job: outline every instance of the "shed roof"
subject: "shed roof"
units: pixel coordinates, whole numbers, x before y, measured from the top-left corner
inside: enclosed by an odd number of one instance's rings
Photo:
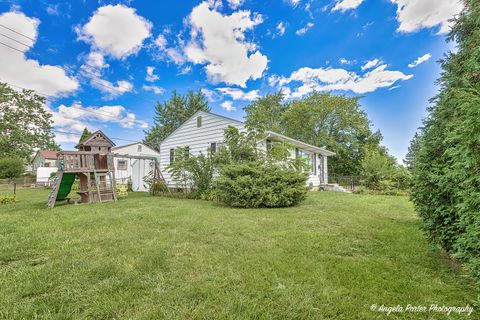
[[[59,158],[57,156],[58,151],[48,150],[39,150],[38,152],[43,158],[48,159],[55,159]]]

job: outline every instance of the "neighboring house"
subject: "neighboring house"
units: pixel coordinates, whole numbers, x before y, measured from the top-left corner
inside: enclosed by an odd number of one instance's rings
[[[32,166],[33,172],[36,172],[37,168],[40,167],[56,167],[57,155],[58,151],[44,150],[38,150],[32,161]]]
[[[32,161],[32,171],[36,176],[36,182],[43,184],[48,184],[51,173],[56,172],[57,170],[57,151],[45,150],[38,150]]]
[[[160,153],[140,142],[137,142],[126,145],[112,148],[112,152],[116,154],[115,158],[115,175],[117,182],[123,183],[132,182],[132,191],[149,191],[144,181],[144,177],[150,174],[150,173],[154,167],[154,158],[158,160],[160,157]],[[121,156],[121,155],[130,156],[140,156],[151,157],[153,160],[141,159],[135,159]]]
[[[181,147],[189,147],[190,153],[196,155],[200,153],[216,152],[224,141],[224,130],[229,126],[235,127],[242,131],[245,130],[243,122],[219,115],[202,111],[198,111],[171,134],[160,143],[160,167],[167,183],[171,188],[176,185],[167,169],[168,165],[175,159],[175,149]],[[261,141],[259,145],[266,150],[272,141],[284,141],[292,144],[295,148],[292,152],[292,157],[304,157],[309,159],[310,167],[310,172],[307,185],[315,187],[328,183],[327,157],[334,155],[334,153],[323,148],[317,147],[271,131],[267,131],[265,140]]]

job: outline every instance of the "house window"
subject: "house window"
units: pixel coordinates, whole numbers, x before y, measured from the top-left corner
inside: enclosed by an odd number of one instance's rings
[[[267,139],[266,142],[266,148],[267,152],[271,150],[272,148],[272,143],[270,139]]]
[[[313,153],[311,155],[311,173],[314,175],[316,175],[316,155],[317,154]]]
[[[45,162],[44,165],[44,167],[50,167],[50,163],[49,162]]]
[[[308,162],[307,162],[310,166],[310,170],[308,171],[312,172],[314,171],[313,166],[312,168],[314,161],[312,158],[313,158],[314,154],[311,154],[303,150],[299,150],[297,147],[296,152],[296,157],[299,158],[303,159],[307,159]]]
[[[202,118],[203,117],[199,116],[197,118],[197,126],[198,128],[202,126]]]
[[[137,152],[142,152],[142,145],[138,145],[137,148]]]
[[[171,149],[170,150],[170,163],[173,163],[175,160],[175,149],[173,148]]]
[[[122,160],[118,159],[117,162],[117,170],[127,170],[127,160]]]
[[[190,154],[190,150],[189,146],[186,146],[185,148],[186,152],[184,153],[186,153],[186,157],[189,158]]]
[[[210,150],[213,154],[214,153],[217,151],[217,144],[218,143],[214,142],[210,144]]]

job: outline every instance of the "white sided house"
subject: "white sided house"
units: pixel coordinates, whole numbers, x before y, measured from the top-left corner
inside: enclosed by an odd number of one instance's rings
[[[115,155],[114,162],[115,172],[115,176],[117,183],[126,183],[130,182],[132,185],[132,190],[135,191],[148,192],[148,187],[144,181],[144,177],[148,175],[154,167],[155,158],[158,161],[161,155],[153,149],[140,142],[125,145],[113,147],[112,151]],[[131,158],[128,156],[136,156],[147,157],[152,159],[139,159]]]
[[[246,130],[244,126],[243,122],[216,114],[202,111],[198,111],[171,134],[160,143],[160,168],[169,187],[176,187],[176,183],[173,180],[167,169],[168,165],[175,159],[175,150],[180,147],[189,147],[190,154],[197,155],[200,153],[215,152],[223,144],[224,138],[224,130],[229,126],[235,127],[242,131]],[[266,140],[259,144],[263,148],[268,148],[270,142],[275,141],[281,141],[288,142],[296,148],[292,152],[292,157],[303,157],[309,159],[310,167],[309,177],[306,185],[313,187],[318,187],[321,185],[328,184],[327,158],[334,155],[334,153],[323,148],[317,147],[271,131],[266,131]]]

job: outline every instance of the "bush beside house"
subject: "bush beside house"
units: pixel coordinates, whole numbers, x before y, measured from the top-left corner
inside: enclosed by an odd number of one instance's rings
[[[258,161],[243,163],[233,163],[225,166],[220,169],[220,175],[214,182],[214,195],[217,200],[232,207],[252,208],[267,207],[287,207],[296,205],[305,199],[308,188],[304,186],[308,176],[293,169],[285,168],[279,165],[272,164],[268,164]]]

